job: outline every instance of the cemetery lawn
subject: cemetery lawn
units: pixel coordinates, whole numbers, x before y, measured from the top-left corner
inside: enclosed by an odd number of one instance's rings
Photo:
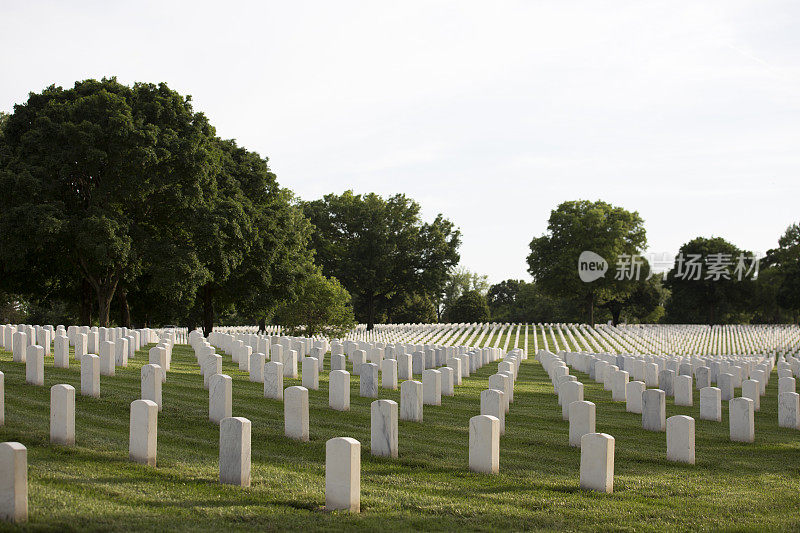
[[[233,414],[252,420],[252,486],[246,489],[218,484],[218,427],[208,421],[208,397],[189,346],[175,346],[158,420],[158,467],[151,468],[128,461],[129,404],[140,396],[140,367],[148,361],[146,348],[113,378],[101,377],[101,398],[80,397],[80,366],[71,358],[71,369],[55,369],[50,356],[45,365],[45,387],[26,386],[24,365],[11,362],[11,353],[0,351],[0,368],[5,374],[5,426],[0,427],[0,441],[19,441],[28,447],[29,521],[18,529],[171,531],[176,530],[228,531],[253,529],[472,530],[556,529],[561,530],[800,530],[800,432],[777,427],[777,376],[774,372],[755,419],[756,441],[753,445],[728,442],[727,402],[723,402],[723,423],[699,420],[699,394],[695,390],[694,407],[676,407],[667,398],[667,415],[686,414],[696,418],[696,466],[667,462],[665,433],[642,432],[640,415],[626,413],[624,403],[611,403],[611,394],[579,372],[575,375],[585,384],[585,398],[597,404],[597,430],[616,437],[615,492],[609,495],[579,490],[580,451],[568,446],[568,429],[545,371],[532,357],[522,363],[500,450],[500,475],[492,476],[468,472],[468,419],[479,413],[479,396],[497,365],[489,364],[456,388],[456,397],[443,397],[441,407],[424,406],[424,423],[399,422],[400,459],[373,458],[369,453],[371,399],[358,397],[358,376],[351,377],[351,412],[344,413],[328,409],[327,356],[318,391],[310,391],[310,443],[298,443],[283,436],[283,404],[263,397],[262,384],[252,383],[225,356],[224,371],[233,377]],[[361,514],[324,512],[325,440],[339,436],[351,436],[362,443]],[[49,387],[62,382],[76,387],[76,447],[49,445]],[[399,401],[399,391],[380,390],[380,397]],[[16,529],[0,522],[0,530]],[[301,383],[286,379],[285,387]]]

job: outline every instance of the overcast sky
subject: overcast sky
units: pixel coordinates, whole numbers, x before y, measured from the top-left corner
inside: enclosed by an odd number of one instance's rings
[[[530,238],[544,233],[550,210],[567,199],[601,199],[640,213],[645,220],[650,252],[672,252],[695,236],[721,236],[746,249],[762,252],[773,246],[789,224],[800,221],[800,2],[741,1],[699,2],[440,1],[200,2],[45,2],[0,0],[0,110],[8,111],[51,83],[69,88],[77,80],[115,75],[124,83],[166,81],[173,90],[192,95],[195,108],[207,114],[221,135],[267,157],[280,182],[306,200],[349,189],[386,195],[402,192],[420,202],[427,220],[442,212],[463,230],[462,264],[496,282],[510,277],[528,279],[526,260]]]

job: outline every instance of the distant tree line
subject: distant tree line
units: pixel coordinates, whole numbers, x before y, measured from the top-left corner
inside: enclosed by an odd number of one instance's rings
[[[751,254],[718,237],[698,237],[681,246],[679,259],[666,273],[656,273],[642,255],[648,244],[641,215],[601,201],[566,201],[551,211],[546,233],[531,240],[527,262],[532,281],[509,279],[491,286],[486,277],[459,266],[460,231],[441,214],[430,221],[422,220],[419,203],[401,194],[388,197],[347,191],[304,202],[279,185],[265,158],[217,135],[206,116],[192,109],[191,100],[161,84],[137,83],[128,87],[113,78],[78,82],[70,89],[50,86],[0,118],[0,322],[144,325],[180,324],[210,332],[215,324],[281,323],[295,333],[340,335],[358,321],[370,328],[381,322],[671,322],[675,323],[796,322],[800,311],[800,225],[791,225],[754,271],[737,259]],[[589,250],[606,261],[607,272],[587,282],[578,275],[580,256]],[[686,276],[699,256],[707,269],[702,276]]]

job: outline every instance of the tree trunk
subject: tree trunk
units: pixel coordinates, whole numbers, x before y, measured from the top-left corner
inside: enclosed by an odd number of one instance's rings
[[[203,304],[203,333],[206,338],[212,332],[214,320],[213,297],[212,288],[208,285],[206,285],[201,288],[201,296]]]
[[[92,294],[92,287],[84,277],[80,284],[80,303],[79,316],[80,324],[83,325],[91,326],[91,315],[93,295]]]
[[[120,288],[119,292],[120,314],[121,326],[128,328],[131,328],[130,312],[128,303],[127,298],[127,292],[125,288]]]
[[[368,311],[367,330],[370,331],[374,328],[375,314],[375,296],[371,293],[368,298]]]
[[[114,291],[109,289],[106,287],[101,287],[99,291],[97,291],[98,313],[98,323],[100,327],[108,327],[109,323],[111,301],[112,301]]]
[[[615,306],[612,306],[610,310],[612,315],[612,324],[616,327],[619,323],[621,312],[621,306]]]
[[[588,294],[587,301],[587,311],[589,318],[590,326],[594,328],[594,292]]]

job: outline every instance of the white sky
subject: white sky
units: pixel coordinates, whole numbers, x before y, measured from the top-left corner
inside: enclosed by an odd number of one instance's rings
[[[566,199],[601,199],[639,212],[645,219],[651,253],[673,252],[695,236],[721,236],[746,249],[762,252],[773,246],[788,225],[800,219],[800,3],[792,1],[648,2],[433,1],[137,2],[41,2],[0,0],[0,111],[53,83],[66,87],[81,79],[115,75],[124,83],[166,81],[173,90],[192,95],[195,108],[206,113],[221,134],[268,158],[281,183],[306,200],[351,188],[357,192],[404,193],[420,202],[428,220],[441,211],[463,230],[462,264],[495,282],[511,277],[528,279],[525,260],[531,238],[544,233],[550,210]]]

